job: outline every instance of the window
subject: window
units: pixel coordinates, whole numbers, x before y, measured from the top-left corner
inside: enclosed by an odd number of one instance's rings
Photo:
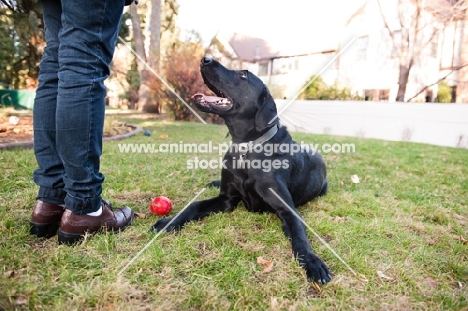
[[[260,63],[259,64],[258,75],[261,76],[267,76],[269,72],[268,71],[269,63],[267,62],[262,62]]]
[[[273,60],[272,69],[272,74],[286,74],[294,70],[298,70],[299,62],[296,57],[286,57],[284,58],[277,58]]]
[[[366,101],[387,101],[389,100],[390,90],[388,89],[366,89],[368,90],[364,90],[365,98]]]
[[[454,103],[456,102],[457,92],[457,85],[453,85],[452,87],[451,85],[451,93],[452,97],[451,102]]]

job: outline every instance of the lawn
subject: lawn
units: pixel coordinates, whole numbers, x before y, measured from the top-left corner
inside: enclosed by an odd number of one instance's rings
[[[188,225],[179,234],[162,234],[156,237],[147,230],[159,219],[148,212],[149,201],[156,195],[166,195],[174,204],[173,216],[210,182],[219,177],[219,169],[189,169],[186,164],[197,157],[201,160],[218,159],[218,153],[151,153],[121,152],[122,143],[151,144],[211,143],[215,145],[229,141],[225,126],[147,120],[127,120],[151,131],[151,136],[138,135],[122,141],[105,142],[101,168],[106,177],[103,196],[116,206],[127,205],[147,217],[137,218],[132,226],[120,234],[114,235],[105,233],[93,236],[76,246],[58,245],[56,237],[45,241],[29,235],[29,220],[37,189],[31,177],[36,165],[32,150],[0,151],[1,182],[0,197],[0,310],[305,310],[468,310],[468,181],[468,150],[412,143],[390,142],[368,139],[292,133],[296,141],[317,144],[354,144],[356,152],[323,154],[327,163],[330,186],[328,195],[299,208],[305,222],[326,241],[358,275],[354,274],[309,231],[308,235],[313,248],[329,266],[335,278],[319,291],[306,281],[304,273],[292,256],[290,244],[283,234],[279,220],[274,215],[249,213],[241,206],[230,214],[218,214]],[[264,266],[257,263],[258,256],[274,264],[270,272],[264,272]],[[217,194],[217,189],[209,188],[201,193],[200,198],[209,198]],[[359,176],[359,184],[352,181],[352,175]]]

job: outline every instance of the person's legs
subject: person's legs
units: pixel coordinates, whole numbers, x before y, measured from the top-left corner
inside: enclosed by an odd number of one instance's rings
[[[57,152],[56,139],[56,124],[55,120],[57,103],[58,69],[59,65],[58,60],[58,53],[59,45],[58,34],[61,27],[61,3],[57,0],[41,0],[44,21],[46,46],[40,64],[39,79],[39,85],[37,89],[36,94],[33,111],[34,129],[34,150],[38,166],[33,175],[35,183],[39,186],[37,199],[47,203],[59,205],[64,203],[65,194],[63,181],[64,169],[62,162]]]
[[[104,120],[106,88],[103,81],[108,77],[123,10],[124,0],[93,0],[88,1],[62,0],[62,28],[59,33],[59,61],[56,121],[56,137],[57,151],[61,158],[65,171],[63,178],[65,192],[65,211],[61,219],[58,235],[58,243],[73,243],[79,240],[87,233],[94,233],[102,228],[112,232],[120,232],[132,223],[133,213],[129,207],[113,210],[109,203],[102,200],[101,195],[104,177],[100,170],[100,157],[102,153],[102,141]]]
[[[102,134],[103,128],[106,90],[103,82],[109,76],[109,66],[112,59],[123,9],[124,0],[96,0],[83,2],[68,0],[41,0],[43,11],[47,46],[40,63],[39,86],[36,95],[34,110],[34,149],[39,168],[34,173],[34,179],[39,188],[38,196],[31,220],[31,232],[39,237],[49,237],[55,234],[60,223],[59,243],[72,243],[82,238],[86,232],[93,233],[102,228],[115,232],[121,231],[132,223],[133,213],[130,208],[112,209],[109,203],[101,200],[102,183],[105,177],[100,173],[100,158],[102,151]]]
[[[64,169],[56,147],[56,131],[55,120],[57,99],[58,71],[58,51],[59,45],[58,34],[61,27],[61,4],[59,0],[42,0],[42,4],[45,33],[46,46],[40,63],[39,84],[36,94],[33,112],[34,128],[34,150],[38,166],[33,175],[35,183],[39,186],[37,197],[30,221],[30,233],[40,237],[50,237],[56,234],[64,210],[63,206],[65,195],[63,179]]]
[[[64,206],[78,216],[99,210],[101,204],[102,184],[104,177],[100,170],[100,158],[102,151],[102,142],[106,89],[103,82],[109,75],[109,66],[112,59],[117,37],[124,4],[124,0],[100,0],[88,1],[62,0],[62,27],[58,38],[60,43],[58,53],[59,60],[57,106],[56,117],[56,146],[66,172],[63,178],[66,194]]]

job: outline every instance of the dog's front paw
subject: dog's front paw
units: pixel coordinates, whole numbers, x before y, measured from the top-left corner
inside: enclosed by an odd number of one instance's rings
[[[316,282],[323,285],[331,281],[332,276],[327,266],[319,257],[314,254],[309,254],[301,264],[306,271],[308,281],[312,282]]]
[[[168,217],[170,218],[165,218],[158,220],[152,227],[151,225],[150,231],[155,232],[164,231],[168,232],[181,230],[180,229],[180,225],[177,225],[174,220],[173,222],[173,217]]]

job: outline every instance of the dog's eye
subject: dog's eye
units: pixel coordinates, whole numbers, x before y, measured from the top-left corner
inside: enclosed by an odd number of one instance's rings
[[[245,79],[247,79],[247,73],[245,71],[241,71],[243,72],[240,72],[240,78]]]

